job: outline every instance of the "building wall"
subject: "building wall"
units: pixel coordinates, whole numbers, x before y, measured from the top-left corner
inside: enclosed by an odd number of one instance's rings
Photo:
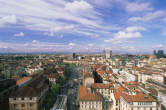
[[[97,92],[101,94],[103,94],[101,95],[110,101],[112,101],[113,96],[113,92],[115,91],[108,89],[103,89],[97,88],[99,89],[93,89],[94,94],[95,93]]]
[[[10,97],[9,100],[9,106],[10,110],[41,110],[41,105],[42,105],[45,98],[48,92],[48,88],[44,89],[40,94],[39,92],[40,96],[38,97]]]
[[[120,103],[121,109],[119,110],[157,110],[157,109],[156,106],[157,108],[157,103],[155,102],[137,102],[129,103],[121,97],[120,99],[121,105]]]
[[[139,73],[138,76],[138,82],[146,83],[147,80],[152,78],[152,76],[151,75]]]
[[[111,110],[120,110],[120,100],[116,100],[114,96],[114,95],[113,93],[112,99],[113,101]]]
[[[94,78],[90,77],[86,78],[84,80],[84,85],[89,88],[90,87],[92,86],[90,85],[94,83]]]
[[[103,110],[102,104],[103,106],[102,101],[81,101],[79,102],[80,106],[80,110]]]
[[[10,110],[38,110],[37,98],[36,97],[32,97],[32,99],[29,98],[29,97],[25,97],[27,98],[24,98],[24,100],[21,98],[9,98],[9,104]]]

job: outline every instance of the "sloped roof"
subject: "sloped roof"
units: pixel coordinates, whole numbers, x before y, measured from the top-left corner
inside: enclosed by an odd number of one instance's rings
[[[10,97],[35,97],[36,95],[36,97],[40,95],[40,94],[44,89],[48,88],[48,86],[45,82],[45,78],[41,75],[40,76],[36,76],[29,84],[21,88],[20,88],[16,91],[11,94]]]
[[[16,81],[16,84],[19,85],[31,79],[31,77],[24,77]]]
[[[85,86],[80,86],[80,100],[83,101],[101,101],[102,100],[102,96],[100,94],[94,93],[88,93]]]
[[[150,96],[141,92],[139,92],[135,95],[131,95],[123,93],[121,95],[126,101],[130,103],[131,102],[155,102],[155,100]]]
[[[110,89],[108,88],[114,87],[112,83],[108,84],[99,83],[95,83],[91,85],[93,89],[94,88],[105,89]]]

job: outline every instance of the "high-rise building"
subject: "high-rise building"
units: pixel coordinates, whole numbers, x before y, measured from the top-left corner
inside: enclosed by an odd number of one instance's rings
[[[103,58],[106,58],[106,52],[107,51],[103,50],[103,56],[102,54]]]
[[[155,56],[157,54],[155,49],[153,53]]]
[[[112,50],[110,50],[110,59],[112,56]]]
[[[164,50],[158,50],[158,58],[162,58],[166,55],[164,55]]]
[[[76,53],[73,53],[72,56],[73,59],[77,58],[76,57]]]
[[[153,54],[157,56],[157,58],[164,58],[165,57],[164,50],[157,50],[159,51],[154,50]]]

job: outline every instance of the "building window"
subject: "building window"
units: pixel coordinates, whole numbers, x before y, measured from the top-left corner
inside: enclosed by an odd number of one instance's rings
[[[30,103],[30,107],[33,107],[34,104],[32,103]]]
[[[118,101],[116,101],[116,106],[118,106]]]
[[[26,109],[25,108],[25,104],[21,104],[22,110]]]
[[[17,109],[17,104],[14,104],[14,109]]]
[[[24,100],[23,96],[21,99],[22,100]]]
[[[16,98],[13,99],[16,100]]]
[[[32,100],[32,97],[30,97],[30,100]]]

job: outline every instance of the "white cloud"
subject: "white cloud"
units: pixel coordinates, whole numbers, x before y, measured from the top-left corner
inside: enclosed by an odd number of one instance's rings
[[[127,32],[119,31],[119,32],[115,34],[115,38],[121,39],[125,39],[136,38],[142,37],[141,33],[139,32]]]
[[[126,31],[129,32],[142,31],[143,31],[147,30],[143,27],[131,26],[133,27],[128,27],[127,26]]]
[[[16,21],[16,16],[14,15],[7,15],[9,16],[4,16],[0,18],[0,26],[3,26],[7,24],[16,24],[17,20]]]
[[[133,17],[129,18],[129,22],[130,21],[134,22],[139,21],[143,19],[140,17]]]
[[[22,32],[14,34],[15,37],[23,37],[25,35],[23,34],[25,33]]]
[[[161,48],[165,47],[161,44],[157,45],[156,44],[155,48]]]
[[[129,12],[137,12],[148,11],[152,11],[153,9],[150,5],[149,3],[143,3],[131,2],[133,3],[128,2],[126,5],[126,10]]]
[[[91,44],[89,44],[87,45],[91,47],[95,45],[93,43],[89,43]]]
[[[19,42],[20,43],[16,42],[0,42],[0,50],[3,50],[0,52],[3,52],[9,50],[11,51],[9,52],[74,52],[72,51],[77,52],[87,52],[87,48],[91,50],[91,52],[95,52],[100,50],[99,49],[98,47],[90,47],[87,45],[81,45],[80,43],[80,45],[73,43],[66,44],[62,43],[56,43],[44,42],[40,42],[35,40],[32,42],[21,42],[23,43]],[[75,46],[76,44],[77,48],[73,48],[73,46]],[[37,42],[39,43],[36,43]]]
[[[166,13],[163,11],[154,11],[156,12],[151,12],[145,15],[146,16],[138,17],[133,17],[129,18],[129,21],[135,22],[138,21],[146,21],[144,22],[149,21],[150,21],[161,18],[166,16]]]
[[[38,41],[37,40],[33,40],[32,43],[37,43]]]
[[[162,17],[166,15],[164,11],[155,11],[157,12],[148,13],[143,19],[144,21],[148,21],[156,19]]]
[[[1,50],[2,49],[6,49],[10,47],[4,45],[0,45]]]
[[[98,30],[98,33],[96,32],[88,32],[93,34],[95,33],[100,35],[100,31],[103,32],[108,32],[108,30],[112,29],[112,27],[108,29],[103,28],[104,21],[99,17],[100,13],[99,13],[95,10],[91,4],[85,1],[74,1],[70,2],[65,0],[61,0],[57,1],[53,0],[45,1],[47,0],[22,0],[18,2],[17,0],[10,0],[8,1],[0,1],[0,16],[2,19],[0,20],[0,24],[5,24],[9,22],[12,23],[16,23],[20,26],[23,26],[20,28],[26,28],[32,30],[36,30],[41,31],[46,35],[50,36],[54,36],[56,32],[57,33],[68,33],[83,34],[87,32],[87,31],[83,29],[90,29],[94,31]],[[82,31],[82,33],[77,33],[77,31]],[[16,16],[19,21],[17,23]]]
[[[75,46],[76,44],[74,43],[70,43],[67,45],[71,46]]]
[[[152,46],[153,51],[155,49],[165,49],[166,47],[166,46],[162,44],[159,44]]]
[[[114,37],[107,40],[104,40],[104,42],[111,42],[113,44],[117,44],[128,43],[132,41],[128,41],[129,39],[138,38],[142,37],[142,33],[141,35],[140,31],[145,31],[147,30],[143,27],[135,26],[130,26],[132,27],[128,27],[122,31],[118,31],[120,32],[114,34]]]
[[[30,45],[28,43],[24,43],[26,44],[24,44],[22,45],[26,47]]]
[[[70,2],[65,5],[65,9],[71,12],[71,13],[75,13],[88,12],[88,11],[93,9],[92,5],[91,5],[85,1],[72,1],[74,2]]]
[[[143,37],[141,36],[143,35],[139,32],[129,32],[119,31],[118,33],[114,34],[114,37],[107,40],[104,40],[104,42],[111,42],[112,44],[116,44],[129,43],[128,39],[129,40],[130,39]]]

